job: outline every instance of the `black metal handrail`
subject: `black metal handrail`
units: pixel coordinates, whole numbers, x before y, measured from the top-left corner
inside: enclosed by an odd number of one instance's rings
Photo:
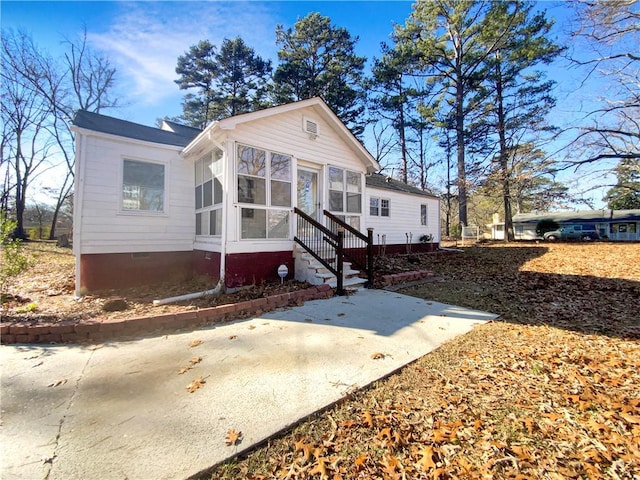
[[[345,257],[360,270],[365,270],[367,275],[367,281],[366,286],[372,288],[374,283],[373,270],[373,228],[367,228],[367,235],[365,235],[330,212],[324,209],[323,213],[328,219],[327,226],[332,232],[336,233],[342,229],[347,232],[344,238],[343,252]]]
[[[294,212],[297,216],[297,231],[294,237],[294,241],[300,245],[317,260],[332,273],[336,276],[337,283],[336,288],[336,292],[339,296],[344,294],[343,280],[344,234],[344,229],[338,229],[334,232],[306,214],[294,206]]]

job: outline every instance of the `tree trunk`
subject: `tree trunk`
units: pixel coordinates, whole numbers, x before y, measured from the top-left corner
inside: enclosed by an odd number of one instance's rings
[[[499,159],[501,171],[505,222],[504,229],[504,238],[505,242],[513,241],[514,237],[510,199],[510,177],[508,161],[508,152],[506,139],[503,91],[503,87],[500,62],[500,51],[496,52],[497,59],[496,66],[496,98],[498,122],[499,146]]]
[[[399,115],[399,132],[401,147],[402,180],[406,184],[408,183],[407,160],[407,151],[406,140],[405,127],[404,104],[404,99],[400,106]],[[399,86],[399,93],[401,98],[403,98],[402,77],[400,77]]]
[[[462,73],[460,72],[458,76],[458,80],[456,86],[456,111],[455,115],[456,127],[457,159],[457,170],[458,175],[457,180],[459,210],[459,221],[462,226],[467,226],[467,193],[466,176],[465,153],[464,116],[464,88],[462,80]]]

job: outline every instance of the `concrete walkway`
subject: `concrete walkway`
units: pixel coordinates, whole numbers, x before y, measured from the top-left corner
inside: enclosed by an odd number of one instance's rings
[[[256,318],[223,324],[212,328],[160,337],[90,346],[58,345],[14,345],[1,347],[2,375],[1,479],[184,479],[251,447],[358,388],[363,387],[426,354],[448,340],[472,330],[473,326],[495,318],[492,314],[427,301],[382,290],[362,290],[351,296],[311,301],[299,307],[278,310]],[[243,433],[239,446],[226,446],[225,435],[230,428]],[[186,387],[200,377],[207,382],[190,394]],[[193,367],[181,375],[177,372],[188,365]],[[372,359],[374,353],[384,353],[384,358]],[[201,357],[201,362],[191,365],[193,357]]]

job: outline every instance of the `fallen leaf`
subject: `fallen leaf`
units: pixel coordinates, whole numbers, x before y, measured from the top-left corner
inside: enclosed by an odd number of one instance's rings
[[[416,453],[421,456],[417,463],[423,471],[428,471],[432,468],[434,468],[437,466],[433,459],[435,452],[434,448],[429,445],[423,445]]]
[[[202,357],[197,356],[195,357],[194,357],[190,360],[191,364],[195,365],[196,364],[200,363],[202,361]]]
[[[386,355],[382,353],[378,352],[373,354],[372,354],[371,358],[375,360],[380,359],[384,359]]]
[[[65,384],[67,383],[67,379],[62,379],[55,382],[53,382],[47,385],[47,387],[54,387],[54,388]]]
[[[328,462],[325,458],[321,457],[322,458],[318,458],[313,468],[309,471],[309,475],[314,475],[319,474],[322,479],[328,479],[327,466]]]
[[[191,370],[193,368],[191,367],[182,367],[178,372],[178,374],[183,374]]]
[[[237,338],[237,335],[231,335],[227,338],[230,340],[233,340]]]
[[[231,446],[238,445],[242,440],[242,432],[235,431],[234,429],[229,429],[226,434],[225,437],[225,442],[227,446]]]
[[[189,347],[192,348],[202,344],[203,342],[203,341],[199,339],[195,339],[197,340],[194,340],[189,343]]]
[[[254,325],[249,325],[247,328],[250,330],[252,330],[256,328]]]
[[[189,393],[192,393],[203,386],[206,382],[202,377],[199,378],[194,380],[185,388],[187,389]]]

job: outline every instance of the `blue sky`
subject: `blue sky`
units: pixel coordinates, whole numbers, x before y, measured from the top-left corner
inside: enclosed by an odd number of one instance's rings
[[[125,107],[108,113],[151,126],[158,117],[179,115],[181,111],[180,103],[184,94],[174,82],[177,57],[201,40],[206,39],[219,46],[223,38],[241,36],[260,56],[277,61],[275,30],[278,24],[289,27],[310,12],[318,12],[331,18],[334,24],[348,29],[352,36],[358,36],[357,53],[370,59],[379,53],[380,42],[387,41],[395,23],[402,23],[410,15],[412,2],[402,1],[333,1],[311,2],[296,1],[204,2],[108,2],[104,1],[84,2],[31,2],[2,0],[2,28],[22,28],[31,33],[37,43],[54,53],[60,50],[62,38],[76,38],[86,25],[90,47],[103,52],[117,68],[119,88]]]
[[[122,108],[103,113],[152,126],[158,118],[181,114],[181,100],[184,94],[174,82],[177,57],[201,40],[206,39],[219,46],[224,38],[240,37],[262,57],[272,59],[274,67],[277,63],[275,32],[278,23],[288,28],[310,12],[318,12],[331,18],[333,24],[345,28],[354,36],[359,37],[356,48],[357,53],[370,59],[379,55],[381,42],[388,41],[395,23],[402,24],[411,12],[412,2],[408,1],[242,1],[153,1],[131,2],[97,1],[50,1],[46,2],[1,0],[0,7],[2,28],[24,29],[31,34],[37,44],[56,56],[60,53],[64,38],[76,40],[86,26],[89,46],[105,55],[117,69],[117,85]],[[549,71],[549,77],[557,81],[556,96],[559,102],[551,120],[557,125],[563,127],[579,122],[584,115],[581,111],[594,100],[594,89],[578,89],[582,76],[581,72],[568,68],[566,61],[560,60]],[[568,29],[569,13],[563,1],[539,1],[539,8],[547,10],[548,17],[556,19],[555,34],[560,41]],[[570,183],[585,176],[583,171],[578,174],[567,172],[561,180]],[[603,193],[597,192],[589,196],[599,202]]]

